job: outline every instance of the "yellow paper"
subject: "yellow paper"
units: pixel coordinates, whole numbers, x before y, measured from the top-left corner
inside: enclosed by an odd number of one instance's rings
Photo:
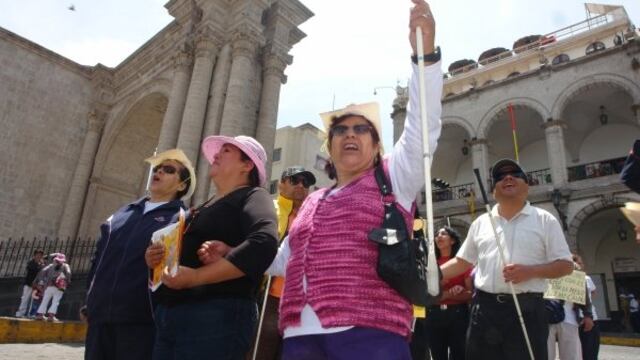
[[[634,202],[626,202],[624,208],[621,208],[622,213],[636,226],[640,225],[640,203]]]
[[[426,316],[426,311],[425,307],[417,306],[418,305],[413,305],[413,314],[414,318],[425,318]]]
[[[164,247],[164,257],[160,264],[153,269],[153,274],[149,286],[152,291],[157,290],[162,283],[161,278],[163,270],[167,267],[171,274],[175,274],[179,264],[180,254],[185,223],[185,212],[181,208],[178,221],[154,232],[151,239],[152,243],[157,244],[162,244]]]
[[[571,274],[557,279],[550,279],[548,288],[544,295],[544,298],[549,299],[559,299],[583,305],[585,304],[586,289],[585,288],[586,284],[585,273],[581,271],[575,270]]]

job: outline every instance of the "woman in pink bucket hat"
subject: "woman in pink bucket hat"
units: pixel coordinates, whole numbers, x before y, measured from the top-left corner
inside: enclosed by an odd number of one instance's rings
[[[251,137],[242,135],[237,137],[209,136],[202,143],[202,153],[211,165],[210,176],[216,190],[216,195],[190,212],[184,234],[179,268],[172,276],[166,271],[162,278],[163,284],[154,295],[155,303],[156,339],[154,347],[154,359],[193,359],[197,358],[226,359],[243,359],[249,349],[257,319],[256,294],[264,272],[275,256],[277,249],[277,219],[270,194],[262,187],[266,181],[266,153],[261,144]],[[147,265],[152,268],[160,262],[164,253],[163,247],[149,246],[146,256]],[[216,253],[225,254],[214,258],[208,257],[207,248],[225,249]]]
[[[66,262],[66,256],[61,253],[57,253],[53,258],[53,262],[42,269],[35,279],[34,283],[39,284],[43,284],[44,289],[44,293],[42,301],[36,313],[36,320],[43,320],[45,313],[48,321],[59,321],[56,317],[57,309],[61,299],[71,279],[71,270],[69,266]]]

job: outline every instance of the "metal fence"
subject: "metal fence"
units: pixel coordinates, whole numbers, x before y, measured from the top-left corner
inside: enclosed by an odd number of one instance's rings
[[[25,238],[0,240],[0,278],[21,277],[26,275],[26,264],[33,256],[33,252],[37,249],[43,250],[45,256],[55,253],[61,253],[65,254],[67,261],[71,268],[73,274],[83,274],[89,271],[91,264],[91,258],[95,252],[96,244],[91,238],[83,239],[57,239],[59,238],[52,239],[45,237],[44,238],[24,239]]]

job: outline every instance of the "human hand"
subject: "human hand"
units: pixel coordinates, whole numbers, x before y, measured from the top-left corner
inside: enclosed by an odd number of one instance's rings
[[[233,248],[223,242],[217,240],[205,241],[198,250],[197,253],[199,260],[205,265],[213,263],[219,260],[225,256]]]
[[[164,246],[160,244],[152,244],[145,250],[145,261],[148,267],[153,269],[154,268],[161,263],[165,255]]]
[[[422,54],[417,54],[416,28],[420,27],[422,32],[423,42],[423,49],[425,54],[429,54],[433,52],[435,48],[434,44],[435,42],[435,21],[428,4],[423,0],[411,0],[414,4],[410,12],[410,22],[409,20],[410,33],[409,38],[414,54],[419,55],[424,55]]]
[[[533,278],[534,276],[533,270],[530,266],[518,264],[507,264],[503,269],[503,275],[506,282],[512,282],[516,284],[524,282]]]
[[[594,325],[593,319],[591,317],[587,316],[585,316],[581,322],[580,325],[583,326],[583,330],[586,332],[587,332],[591,331]]]
[[[449,289],[448,292],[449,292],[451,297],[455,296],[465,291],[465,288],[463,286],[459,285],[455,285]]]
[[[195,269],[184,266],[178,266],[177,271],[172,276],[166,266],[163,272],[161,279],[163,284],[168,287],[175,290],[190,288],[198,285],[197,282],[197,270]]]

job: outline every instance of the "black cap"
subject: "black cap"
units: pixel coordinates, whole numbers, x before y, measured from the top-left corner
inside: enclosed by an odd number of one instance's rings
[[[316,179],[312,172],[306,170],[301,166],[293,166],[285,169],[281,176],[281,180],[284,180],[286,178],[299,175],[304,177],[307,181],[310,186],[316,184]]]
[[[526,175],[526,171],[516,162],[513,160],[505,158],[497,161],[492,167],[491,170],[492,181],[494,185],[497,183],[497,179],[499,175],[508,172],[520,172]]]

